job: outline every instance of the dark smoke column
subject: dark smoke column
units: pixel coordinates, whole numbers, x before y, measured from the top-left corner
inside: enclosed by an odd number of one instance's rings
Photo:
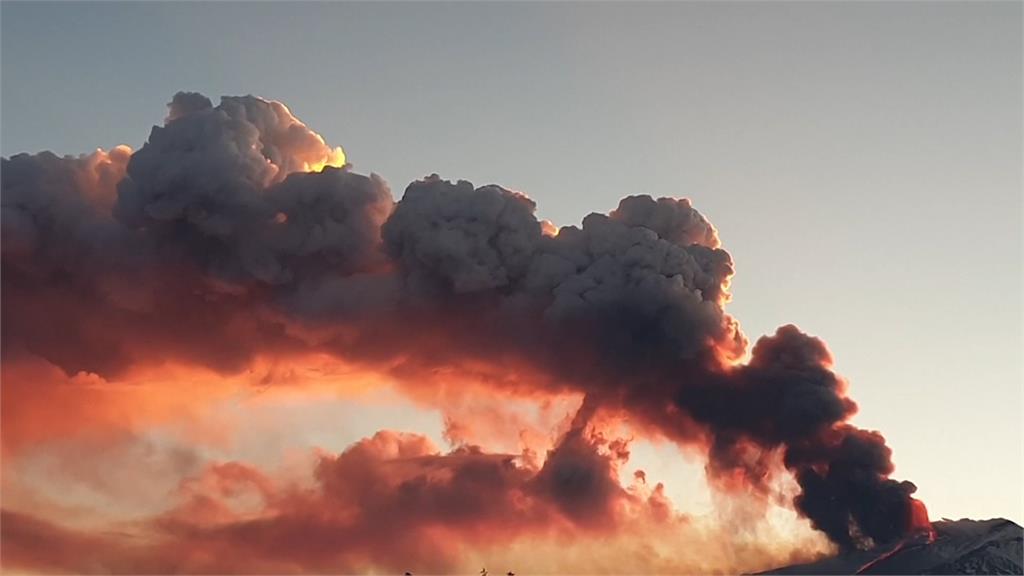
[[[711,438],[709,475],[739,477],[746,487],[760,490],[771,476],[769,454],[779,454],[802,488],[794,507],[842,548],[898,539],[914,529],[914,484],[892,480],[891,452],[880,434],[857,429],[845,422],[856,412],[856,404],[846,396],[846,383],[832,371],[832,358],[824,343],[789,324],[756,342],[748,364],[737,364],[747,341],[725,309],[733,266],[710,223],[685,200],[629,196],[610,215],[590,214],[580,227],[564,227],[554,236],[543,235],[530,200],[494,185],[475,189],[467,182],[450,183],[435,177],[411,184],[383,229],[386,250],[395,258],[407,292],[420,305],[427,300],[453,318],[485,301],[488,307],[469,314],[448,337],[451,345],[480,355],[484,359],[513,355],[585,393],[590,403],[613,410],[621,409],[683,443]]]
[[[680,405],[705,421],[716,434],[711,463],[711,474],[740,470],[755,486],[765,471],[756,469],[760,462],[749,458],[750,451],[782,449],[784,464],[792,472],[803,492],[795,498],[795,508],[840,547],[849,548],[896,540],[914,531],[931,529],[922,504],[910,497],[916,490],[914,483],[889,479],[893,469],[890,450],[881,434],[856,428],[845,421],[856,412],[856,404],[845,396],[845,383],[831,370],[832,358],[822,340],[806,335],[790,324],[757,341],[749,363],[727,371],[703,385],[684,388],[679,398]]]

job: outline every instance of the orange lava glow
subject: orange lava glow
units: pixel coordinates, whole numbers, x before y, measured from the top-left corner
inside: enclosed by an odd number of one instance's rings
[[[920,500],[911,498],[910,521],[910,531],[915,534],[920,533],[927,534],[928,538],[928,542],[933,542],[936,536],[934,528],[929,519],[928,513],[925,504]]]
[[[925,504],[918,499],[910,498],[910,527],[908,535],[901,540],[891,549],[863,565],[855,574],[862,574],[866,573],[879,564],[893,557],[905,549],[933,543],[936,537],[935,531],[929,519]]]

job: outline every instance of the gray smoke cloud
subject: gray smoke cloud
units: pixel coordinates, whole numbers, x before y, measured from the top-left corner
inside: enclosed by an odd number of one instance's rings
[[[384,180],[329,165],[342,157],[280,104],[253,97],[224,97],[216,107],[201,94],[178,93],[165,121],[139,150],[62,159],[47,153],[3,159],[3,321],[5,354],[25,349],[72,372],[85,369],[108,375],[140,362],[182,359],[226,371],[237,370],[258,354],[317,349],[414,378],[424,366],[457,366],[466,358],[500,372],[524,368],[541,376],[534,385],[582,391],[592,406],[622,411],[680,443],[710,441],[711,474],[745,468],[753,485],[764,475],[758,462],[739,454],[781,452],[804,491],[795,506],[840,545],[853,546],[861,536],[885,542],[910,531],[911,484],[894,482],[884,439],[844,424],[855,409],[823,343],[789,325],[758,341],[747,364],[738,364],[748,342],[725,309],[733,266],[712,225],[686,200],[629,195],[610,214],[589,214],[580,224],[546,234],[530,198],[498,186],[445,181],[435,175],[410,184],[396,204]],[[587,461],[571,433],[537,476],[537,487],[565,504],[568,515],[583,518],[590,503],[615,489],[583,479],[586,491],[575,484],[573,467],[559,462]],[[335,337],[311,341],[296,335],[296,325],[342,329]]]
[[[308,166],[331,159],[335,151],[325,145],[323,139],[291,115],[284,105],[251,97],[225,97],[215,109],[203,95],[180,92],[171,102],[167,125],[153,129],[145,146],[132,156],[125,179],[119,184],[114,216],[128,229],[144,229],[159,243],[190,252],[189,257],[202,263],[212,273],[227,280],[255,280],[272,285],[294,281],[296,266],[337,268],[346,274],[378,265],[379,228],[392,210],[393,201],[387,185],[377,176],[364,177],[338,168],[306,173]]]

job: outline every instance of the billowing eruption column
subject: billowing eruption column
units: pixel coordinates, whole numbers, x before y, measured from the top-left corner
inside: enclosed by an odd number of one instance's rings
[[[679,442],[707,446],[711,481],[737,489],[764,491],[781,461],[802,487],[794,507],[841,547],[899,539],[919,523],[913,484],[888,478],[893,468],[883,436],[846,423],[856,409],[824,343],[789,324],[758,340],[744,364],[747,341],[725,309],[733,266],[712,225],[685,200],[628,195],[611,214],[589,214],[580,225],[553,230],[535,217],[535,203],[519,192],[432,177],[410,184],[397,204],[382,178],[352,173],[339,149],[332,149],[280,104],[252,97],[224,98],[217,107],[200,94],[178,93],[163,127],[154,127],[147,143],[133,155],[124,147],[77,158],[22,154],[2,161],[4,355],[29,351],[73,373],[82,370],[113,376],[142,361],[183,360],[231,373],[260,355],[320,351],[413,381],[435,368],[472,370],[481,380],[510,390],[575,391],[585,395],[584,409],[532,485],[572,513],[585,517],[589,509],[559,471],[559,453],[586,460],[580,429],[596,411],[626,415],[636,426]]]

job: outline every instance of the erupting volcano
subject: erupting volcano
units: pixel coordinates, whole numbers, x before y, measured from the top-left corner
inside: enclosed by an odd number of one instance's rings
[[[909,535],[895,543],[864,550],[851,551],[812,563],[775,569],[764,574],[1007,574],[1021,574],[1024,569],[1024,529],[1010,521],[1002,519],[978,521],[964,519],[957,521],[943,520]]]
[[[924,534],[928,543],[935,541],[936,534],[933,526],[929,519],[926,506],[922,501],[915,499],[911,499],[911,511],[910,534]]]
[[[500,403],[512,398],[550,406],[554,399],[576,399],[569,419],[556,423],[547,450],[491,454],[475,444],[473,427],[448,427],[454,449],[443,454],[423,437],[384,430],[338,454],[318,454],[309,487],[282,487],[257,470],[238,463],[221,463],[181,488],[186,503],[151,520],[152,535],[129,543],[85,538],[71,529],[12,512],[3,518],[4,546],[30,558],[28,539],[47,533],[76,549],[105,550],[108,570],[222,569],[219,551],[251,551],[249,569],[363,570],[424,564],[440,571],[458,565],[465,549],[545,533],[597,535],[618,532],[631,521],[672,530],[681,524],[659,486],[649,488],[641,471],[634,487],[621,486],[617,471],[629,458],[630,437],[663,438],[706,455],[708,481],[715,490],[775,502],[780,482],[794,479],[799,490],[785,502],[844,552],[934,539],[932,526],[911,482],[894,479],[891,451],[882,435],[849,423],[857,408],[823,341],[787,324],[749,344],[727,309],[733,262],[712,224],[685,199],[629,195],[613,210],[555,230],[535,215],[535,203],[521,192],[430,176],[410,184],[396,203],[382,177],[357,173],[283,105],[250,96],[223,98],[218,106],[199,93],[178,93],[164,122],[135,153],[125,148],[78,157],[21,154],[3,160],[3,309],[5,406],[29,401],[46,379],[19,376],[15,369],[29,361],[57,367],[69,377],[117,381],[133,377],[144,366],[183,365],[226,377],[244,373],[260,362],[300,362],[312,356],[342,363],[354,373],[387,377],[417,400],[463,394]],[[442,532],[459,546],[435,549],[423,544]],[[201,388],[198,376],[175,384],[186,390]],[[53,562],[51,568],[75,571],[82,566]],[[256,504],[234,500],[249,492]]]

